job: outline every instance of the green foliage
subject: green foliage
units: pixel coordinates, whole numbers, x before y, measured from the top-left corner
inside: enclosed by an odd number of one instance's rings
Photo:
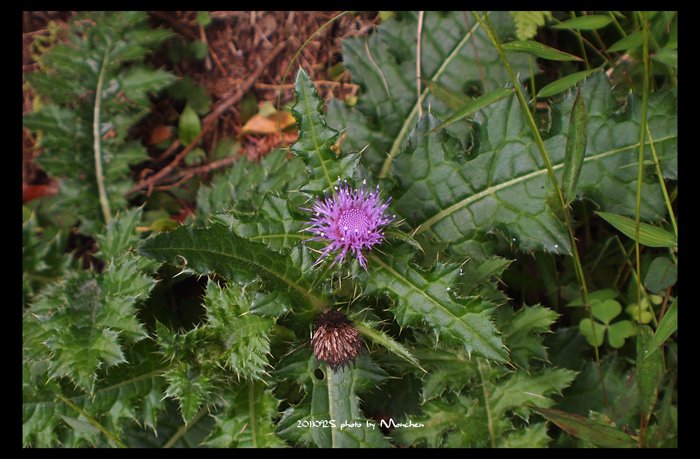
[[[147,15],[142,12],[104,12],[89,15],[92,27],[76,26],[67,43],[55,45],[41,56],[42,70],[27,76],[32,87],[41,98],[41,109],[24,117],[24,126],[41,135],[39,145],[44,150],[36,160],[48,174],[60,179],[59,191],[51,211],[68,227],[79,220],[83,234],[98,233],[106,219],[127,206],[124,194],[132,185],[129,166],[147,159],[147,152],[139,142],[129,138],[129,128],[147,113],[150,104],[148,96],[159,91],[173,81],[175,77],[167,72],[146,67],[143,62],[148,53],[170,35],[168,31],[150,29],[146,23]],[[99,201],[102,187],[106,195],[104,202]]]
[[[616,29],[631,36],[649,19],[654,50],[674,49],[675,12],[590,14],[562,24],[571,30],[552,36],[550,27],[540,28],[551,48],[529,40],[547,18],[559,24],[567,14],[487,13],[501,40],[508,45],[507,59],[516,75],[533,77],[525,83],[514,81],[473,13],[430,11],[423,14],[420,95],[416,76],[417,13],[399,12],[385,18],[371,35],[345,40],[343,64],[360,87],[357,104],[330,103],[327,115],[313,81],[302,68],[295,76],[293,112],[300,136],[288,150],[276,150],[255,162],[242,158],[188,194],[191,201],[197,192],[193,222],[171,227],[161,224],[170,212],[151,200],[143,207],[129,207],[121,195],[129,184],[129,167],[146,154],[128,132],[148,108],[148,97],[173,79],[140,63],[165,35],[144,25],[145,13],[98,13],[79,35],[70,33],[69,44],[53,46],[40,57],[43,71],[30,78],[41,97],[40,109],[24,123],[41,130],[42,165],[52,175],[62,177],[61,195],[23,210],[23,445],[28,447],[571,447],[571,446],[674,446],[677,443],[677,238],[663,228],[677,194],[676,93],[661,86],[641,97],[628,90],[627,82],[589,52],[584,61],[559,50],[576,49],[578,39],[603,26],[607,45],[619,38],[607,36],[614,16]],[[378,184],[396,220],[384,230],[385,241],[366,251],[367,271],[355,263],[314,265],[325,241],[310,240],[308,209],[340,180]],[[361,353],[337,372],[317,360],[309,340],[325,310],[342,311],[362,338]],[[543,101],[531,100],[546,154],[537,150],[526,107],[510,96],[521,83],[541,87],[549,75],[534,75],[534,56],[551,60],[564,77],[545,87],[545,94],[563,91],[587,72],[580,89]],[[186,77],[169,88],[184,107],[179,132],[182,144],[193,141],[211,101]],[[666,244],[646,244],[639,267],[633,261],[634,241],[616,235],[594,212],[628,235],[637,216],[644,221],[640,234],[644,242],[666,237]],[[66,253],[67,225],[90,235],[81,264]],[[570,207],[573,228],[567,228],[543,159],[547,155]],[[640,134],[650,131],[641,183],[637,182]],[[661,62],[653,81],[662,86],[674,71]],[[91,119],[98,110],[101,147],[95,150]],[[634,69],[641,47],[626,46],[631,58],[618,64]],[[191,56],[205,54],[205,44],[187,45]],[[196,21],[205,28],[212,18],[200,11]],[[212,150],[230,151],[234,140],[228,139]],[[184,160],[187,165],[201,160],[196,149]],[[630,70],[630,89],[641,76]],[[580,263],[588,289],[581,289]],[[647,126],[640,125],[646,103]]]

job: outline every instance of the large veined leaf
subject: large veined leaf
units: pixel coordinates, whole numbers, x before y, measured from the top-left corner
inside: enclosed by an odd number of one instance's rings
[[[391,310],[400,326],[419,326],[423,322],[427,323],[440,338],[459,344],[469,353],[474,353],[499,361],[507,360],[507,351],[490,318],[487,311],[483,311],[485,301],[477,297],[458,298],[450,292],[456,287],[460,265],[447,265],[439,264],[432,272],[423,272],[409,264],[410,255],[395,256],[387,255],[372,255],[369,260],[370,274],[365,293],[378,292],[386,292],[396,301]]]
[[[286,256],[270,251],[261,243],[247,241],[237,236],[223,225],[215,224],[209,228],[197,229],[185,227],[159,235],[144,242],[139,251],[146,256],[160,261],[170,263],[198,274],[206,274],[215,273],[225,278],[249,281],[258,277],[270,288],[275,288],[287,293],[297,311],[313,312],[323,308],[326,304],[324,297],[312,288],[313,281],[312,258],[307,249],[303,247],[296,247]]]
[[[400,184],[400,195],[395,204],[396,210],[417,228],[417,233],[429,232],[456,248],[479,232],[500,232],[523,250],[544,250],[556,253],[570,253],[570,244],[564,225],[547,201],[553,192],[547,173],[515,98],[509,98],[484,109],[477,140],[479,155],[469,161],[460,161],[446,133],[429,133],[440,122],[427,114],[416,127],[407,148],[394,162],[394,173]],[[630,216],[635,215],[636,169],[639,130],[639,109],[637,99],[632,96],[628,99],[626,110],[622,114],[612,96],[608,79],[603,74],[589,79],[583,86],[582,92],[588,112],[588,145],[578,184],[578,197],[591,199],[604,210]],[[649,100],[649,124],[664,173],[669,178],[676,178],[676,101],[671,93],[656,93]],[[545,142],[545,146],[561,183],[569,116],[575,95],[571,94],[552,108],[552,115],[559,126]],[[666,212],[658,182],[648,175],[643,185],[641,218],[645,220],[661,220]]]
[[[343,42],[343,63],[351,72],[353,81],[361,86],[362,90],[356,109],[350,110],[337,100],[331,101],[328,108],[328,124],[339,130],[347,130],[347,137],[343,143],[343,151],[364,150],[362,160],[376,175],[388,166],[387,155],[393,157],[399,154],[418,118],[418,99],[416,70],[417,16],[416,12],[400,12],[395,17],[379,26],[375,32],[366,37],[348,39]],[[486,35],[471,13],[427,11],[424,16],[421,45],[421,77],[439,83],[451,91],[472,96],[498,88],[508,81],[508,74]],[[421,105],[444,120],[452,113],[448,105],[433,95],[424,83],[421,87]],[[492,12],[490,17],[501,39],[514,38],[515,33],[512,20],[508,12]],[[509,59],[515,71],[525,75],[529,71],[528,56],[514,55]],[[447,130],[456,134],[465,145],[468,140],[463,131],[466,122],[452,124]]]

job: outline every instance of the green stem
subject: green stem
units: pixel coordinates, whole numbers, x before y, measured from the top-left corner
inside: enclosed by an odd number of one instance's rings
[[[650,129],[648,125],[646,127],[647,138],[648,137],[655,166],[657,175],[664,197],[666,204],[674,230],[676,237],[678,237],[678,231],[677,224],[665,182],[661,169],[654,143]]]
[[[255,389],[254,384],[252,381],[248,383],[248,396],[249,412],[251,435],[251,439],[253,447],[257,448],[257,428],[256,424],[255,403]]]
[[[608,12],[608,14],[611,18],[615,26],[622,36],[623,38],[627,36],[626,32],[624,30],[620,24],[612,11]]]
[[[593,318],[588,297],[588,290],[585,275],[578,251],[570,212],[562,191],[555,174],[551,161],[547,152],[533,116],[530,111],[526,100],[522,92],[518,79],[509,62],[487,14],[483,19],[478,13],[473,13],[494,45],[505,66],[513,84],[520,105],[546,168],[562,210],[569,236],[576,273],[582,289],[582,295],[590,320],[593,322]],[[607,394],[604,382],[604,376],[601,365],[598,346],[594,346],[596,364],[599,371],[604,403],[608,406]],[[593,340],[596,341],[595,330],[593,330]]]
[[[119,447],[122,448],[127,448],[127,445],[122,442],[119,438],[108,430],[103,426],[95,419],[87,414],[87,413],[74,403],[70,400],[60,394],[56,394],[57,397],[67,405],[81,415],[87,419],[90,424],[91,424],[99,430]]]
[[[170,448],[194,425],[208,412],[208,408],[205,404],[199,411],[193,419],[188,423],[183,424],[167,442],[163,446],[163,448]]]
[[[488,390],[486,386],[486,380],[483,373],[482,362],[480,358],[477,358],[477,364],[480,376],[482,383],[482,388],[484,399],[484,404],[487,417],[487,422],[488,430],[492,448],[497,448],[496,439],[493,418],[491,411],[490,402],[490,395]]]
[[[100,125],[101,97],[105,74],[108,66],[108,56],[110,48],[110,44],[108,43],[105,50],[97,83],[93,116],[93,144],[95,168],[95,173],[100,204],[105,223],[109,224],[111,220],[111,214],[104,182],[104,178],[102,164]]]

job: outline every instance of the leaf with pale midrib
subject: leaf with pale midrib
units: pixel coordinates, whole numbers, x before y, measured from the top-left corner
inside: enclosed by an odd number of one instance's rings
[[[367,147],[362,154],[362,161],[375,174],[379,172],[389,152],[396,154],[405,143],[408,133],[417,123],[416,53],[417,35],[417,12],[399,12],[396,17],[382,24],[369,36],[343,40],[343,64],[350,70],[353,82],[360,85],[361,91],[356,109],[348,109],[341,101],[333,100],[329,103],[327,119],[330,126],[340,130],[347,129],[347,137],[343,144],[343,151],[358,151]],[[450,90],[459,93],[478,88],[483,93],[501,86],[509,80],[506,69],[495,50],[471,13],[427,11],[424,16],[421,44],[421,78],[433,79],[440,69],[440,73],[436,80]],[[490,17],[501,39],[514,36],[513,20],[507,12],[491,12]],[[428,110],[445,120],[453,112],[448,105],[429,92],[422,104],[424,112]],[[514,70],[524,76],[529,73],[528,56],[514,55],[508,57]],[[464,130],[467,123],[463,121],[446,128],[463,142],[468,142]],[[423,92],[427,85],[421,84]]]
[[[426,114],[413,132],[408,147],[394,162],[394,173],[400,184],[395,209],[417,228],[417,233],[430,232],[459,251],[461,244],[478,233],[499,232],[512,240],[513,244],[524,250],[544,250],[556,253],[570,253],[570,243],[564,224],[557,216],[557,204],[547,205],[554,193],[547,174],[516,99],[509,98],[484,109],[478,136],[479,155],[468,162],[460,162],[446,145],[446,133],[429,133],[440,121]],[[607,78],[601,74],[588,80],[582,89],[589,117],[587,150],[578,184],[579,197],[590,198],[603,209],[620,214],[634,216],[636,204],[636,163],[639,132],[637,98],[629,98],[627,112],[616,114],[618,105],[613,98]],[[676,176],[676,129],[675,100],[670,93],[657,93],[649,99],[649,124],[663,169],[671,179]],[[571,94],[565,99],[552,107],[552,116],[562,125],[544,143],[560,182],[570,113],[575,95]],[[665,216],[665,208],[657,179],[647,176],[643,185],[641,208],[641,219],[658,220]]]

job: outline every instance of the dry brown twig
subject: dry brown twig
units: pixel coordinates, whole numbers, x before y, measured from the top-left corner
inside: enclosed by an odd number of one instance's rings
[[[129,190],[126,194],[129,195],[144,189],[148,190],[147,194],[150,195],[154,187],[158,182],[169,174],[199,142],[203,137],[207,133],[214,127],[219,116],[240,100],[247,91],[252,87],[259,76],[273,61],[277,56],[287,45],[287,40],[279,44],[267,55],[265,59],[251,75],[248,79],[243,82],[235,93],[230,96],[219,101],[211,112],[203,119],[202,128],[200,132],[195,139],[176,155],[172,162],[163,167],[159,172],[141,181]]]

